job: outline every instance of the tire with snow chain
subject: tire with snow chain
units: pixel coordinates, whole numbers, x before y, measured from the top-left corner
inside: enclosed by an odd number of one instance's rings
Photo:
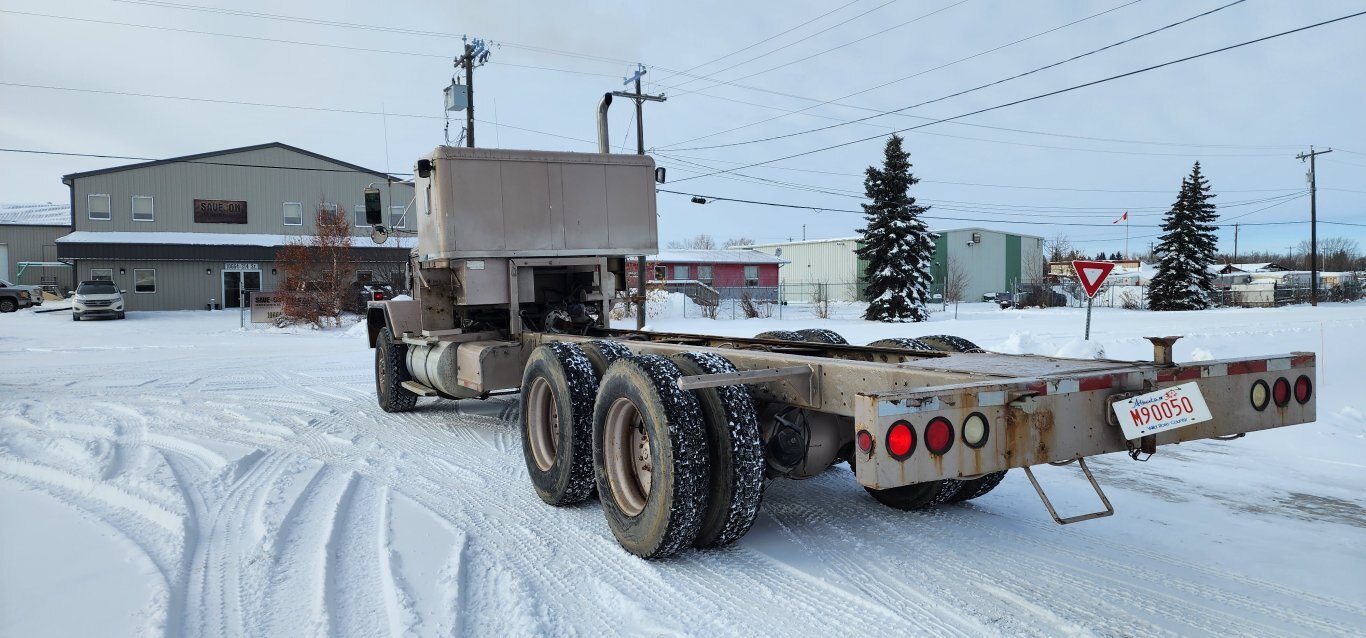
[[[931,351],[935,349],[929,345],[916,339],[910,338],[888,338],[879,340],[866,344],[871,347],[896,348],[909,350],[926,351]]]
[[[620,544],[631,553],[649,559],[664,558],[692,544],[697,537],[707,506],[708,449],[701,407],[695,396],[676,387],[681,371],[668,359],[655,355],[638,355],[616,360],[601,381],[593,417],[593,457],[598,489],[608,526]]]
[[[631,356],[631,351],[620,342],[607,340],[595,340],[582,344],[583,351],[590,361],[597,376],[600,380],[612,362],[623,357]]]
[[[972,342],[963,338],[950,335],[931,335],[915,338],[919,341],[931,347],[932,349],[947,352],[970,353],[984,353],[984,350]]]
[[[717,547],[733,543],[749,531],[759,511],[763,488],[764,460],[757,410],[749,394],[739,384],[692,390],[699,402],[706,431],[710,474],[707,484],[707,505],[698,535],[692,544],[696,547]],[[675,354],[670,358],[684,375],[714,374],[736,372],[736,368],[726,359],[714,353],[687,352]]]
[[[565,342],[550,342],[540,346],[533,351],[524,370],[520,401],[524,459],[533,485],[538,495],[548,504],[560,506],[586,501],[593,489],[592,438],[593,403],[598,383],[598,378],[589,359],[578,345]]]
[[[923,509],[950,502],[964,483],[956,480],[942,480],[915,484],[894,488],[880,490],[864,487],[876,501],[893,508],[910,511]]]
[[[411,376],[406,365],[407,345],[400,342],[395,342],[390,328],[386,326],[382,328],[377,338],[375,349],[375,368],[376,394],[379,406],[386,412],[404,412],[414,409],[418,396],[402,386],[402,382],[410,380]]]
[[[957,493],[946,501],[946,503],[955,503],[975,499],[988,493],[997,487],[1002,481],[1008,471],[998,471],[975,479],[960,481],[961,485]]]
[[[783,330],[776,330],[772,331],[766,331],[758,334],[753,338],[760,339],[766,339],[784,341],[804,342],[808,340],[803,335],[798,332]]]
[[[908,511],[924,509],[942,504],[954,502],[954,498],[968,482],[949,479],[937,481],[933,481],[880,490],[863,487],[876,501],[893,508]],[[856,472],[856,457],[851,456],[846,459],[852,471]]]
[[[812,328],[795,331],[805,340],[811,342],[838,345],[847,345],[849,342],[843,337],[832,330],[819,328]]]

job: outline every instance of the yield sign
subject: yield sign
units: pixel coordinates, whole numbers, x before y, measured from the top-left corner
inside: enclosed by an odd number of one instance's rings
[[[1115,267],[1114,263],[1109,262],[1073,260],[1072,264],[1078,276],[1084,291],[1089,298],[1093,298],[1106,278]]]

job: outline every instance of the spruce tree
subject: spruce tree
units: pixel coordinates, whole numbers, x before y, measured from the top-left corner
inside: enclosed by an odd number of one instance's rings
[[[1215,263],[1217,242],[1215,221],[1217,217],[1208,182],[1200,173],[1200,163],[1196,162],[1190,176],[1183,179],[1180,194],[1164,219],[1159,243],[1155,251],[1158,262],[1158,271],[1151,281],[1148,292],[1150,310],[1204,310],[1212,305],[1214,275],[1207,267]]]
[[[914,197],[909,196],[908,189],[919,181],[912,175],[909,154],[902,149],[902,137],[893,134],[885,144],[883,168],[867,167],[864,185],[866,195],[872,203],[863,205],[867,225],[858,231],[864,240],[857,254],[867,260],[865,298],[869,303],[864,319],[888,322],[926,321],[929,317],[927,305],[932,277],[930,271],[935,249],[934,244],[935,234],[930,232],[919,216],[929,208],[917,205]]]

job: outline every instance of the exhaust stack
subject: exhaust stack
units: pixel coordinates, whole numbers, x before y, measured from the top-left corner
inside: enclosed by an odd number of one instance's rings
[[[598,107],[597,114],[598,152],[604,154],[610,153],[607,113],[612,101],[612,93],[604,93]]]

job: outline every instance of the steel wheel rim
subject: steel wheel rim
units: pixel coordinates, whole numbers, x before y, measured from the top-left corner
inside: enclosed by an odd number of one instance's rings
[[[652,483],[652,462],[649,436],[645,429],[643,418],[635,404],[626,398],[618,398],[609,408],[604,420],[603,444],[605,472],[608,478],[613,498],[623,513],[629,516],[639,515],[646,507]]]
[[[527,431],[534,460],[538,468],[543,471],[549,471],[555,463],[559,440],[559,414],[552,388],[546,378],[538,377],[533,381],[527,397]]]

